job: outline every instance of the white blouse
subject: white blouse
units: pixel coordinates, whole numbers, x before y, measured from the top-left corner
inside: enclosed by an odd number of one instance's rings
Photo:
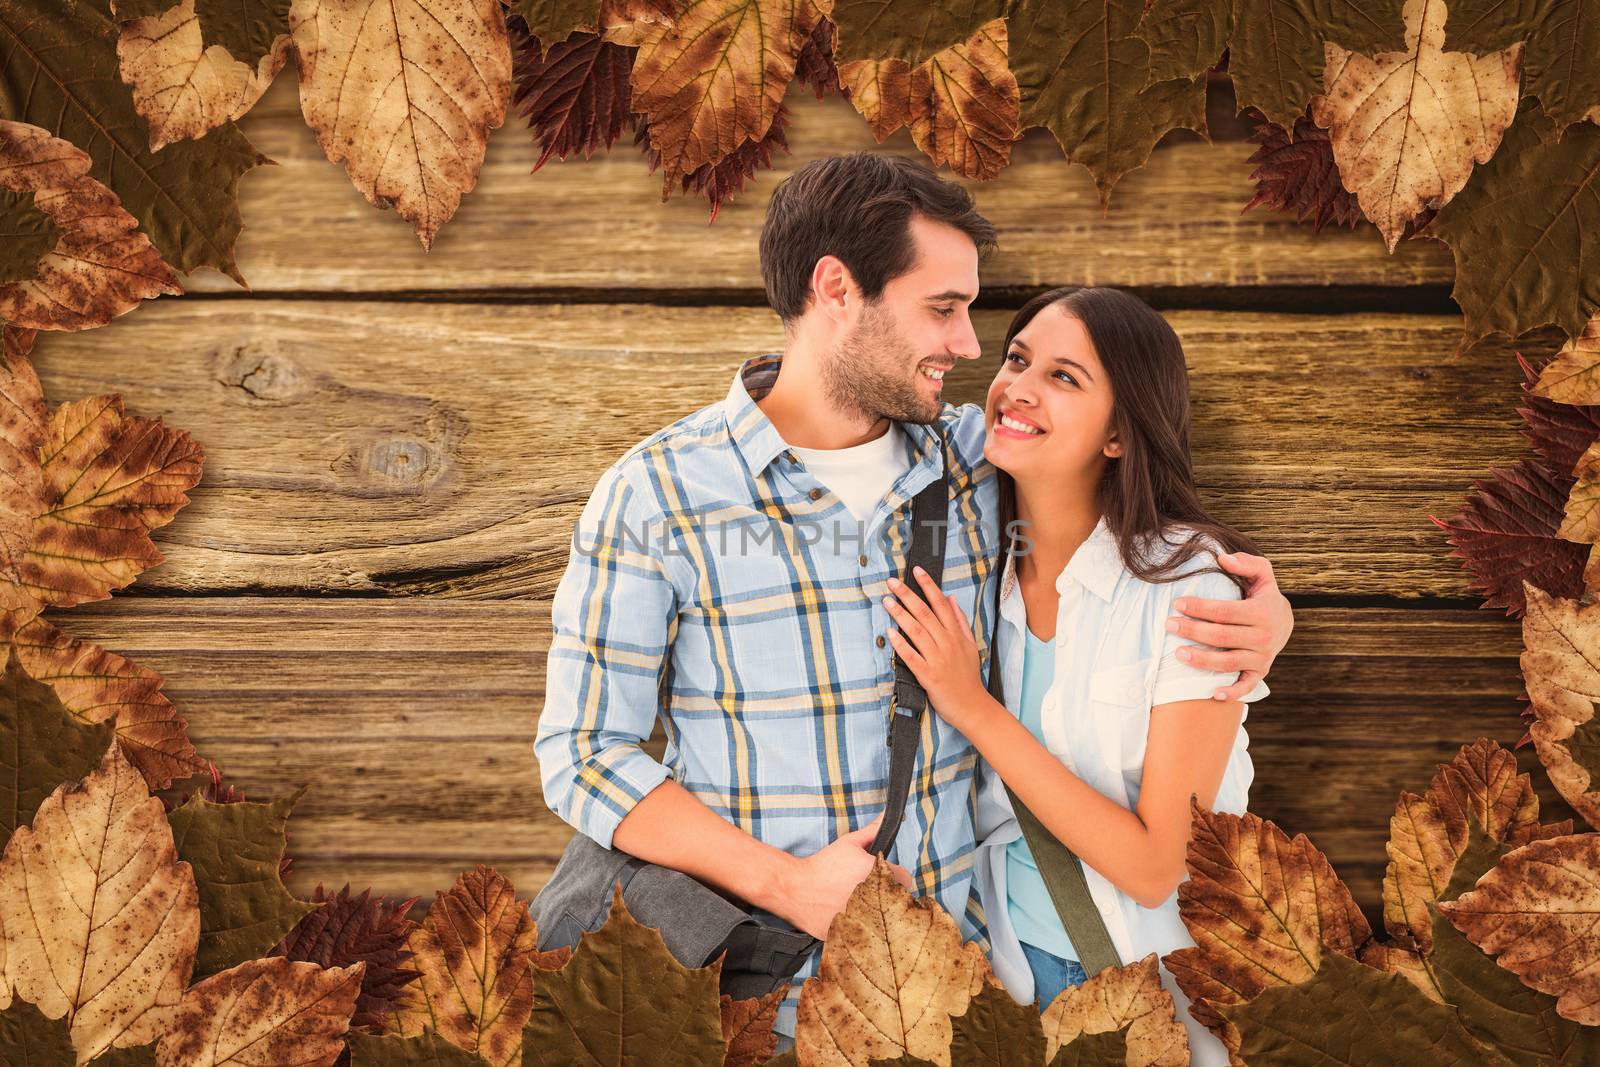
[[[1055,580],[1059,595],[1053,679],[1040,708],[1046,747],[1082,780],[1126,809],[1137,809],[1151,708],[1167,703],[1202,698],[1237,680],[1237,672],[1214,672],[1184,663],[1174,655],[1179,646],[1195,643],[1164,629],[1176,598],[1240,599],[1241,593],[1227,574],[1192,574],[1216,565],[1213,542],[1184,565],[1183,578],[1167,583],[1146,583],[1124,568],[1113,536],[1103,518]],[[1006,846],[1022,834],[1002,780],[980,754],[977,771],[976,851],[972,892],[981,904],[989,935],[993,970],[1017,1002],[1032,1003],[1034,980],[1006,911]],[[1135,962],[1153,951],[1161,955],[1194,944],[1179,916],[1176,891],[1156,908],[1145,908],[1084,862],[1086,880],[1123,964]],[[997,649],[1008,705],[1020,697],[1026,611],[1016,583],[1013,561],[1004,571]],[[1242,722],[1211,810],[1242,814],[1253,772]],[[1224,1045],[1188,1015],[1188,1001],[1164,966],[1160,974],[1188,1030],[1193,1063],[1199,1067],[1228,1063]],[[1262,681],[1241,699],[1250,703],[1270,694]],[[1190,532],[1183,528],[1167,537],[1181,542]]]

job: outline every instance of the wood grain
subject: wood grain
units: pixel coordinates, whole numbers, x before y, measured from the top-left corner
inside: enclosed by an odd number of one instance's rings
[[[40,336],[34,358],[51,401],[118,392],[130,413],[161,418],[190,432],[206,448],[205,474],[190,503],[156,538],[168,561],[142,576],[131,591],[410,594],[486,597],[551,596],[565,561],[573,522],[600,472],[638,439],[724,395],[741,358],[782,345],[775,317],[761,308],[662,308],[644,305],[500,306],[298,300],[161,302],[100,330]],[[1256,537],[1291,593],[1405,597],[1469,595],[1466,576],[1427,516],[1453,514],[1474,476],[1518,453],[1515,365],[1505,347],[1485,346],[1456,360],[1454,320],[1423,316],[1171,312],[1191,366],[1197,479],[1218,515]],[[984,358],[962,364],[945,388],[952,402],[982,401],[1010,313],[978,313]]]
[[[488,601],[232,597],[122,598],[46,615],[54,624],[160,672],[197,745],[248,797],[261,799],[310,785],[290,823],[291,888],[307,894],[318,881],[428,899],[475,862],[493,863],[529,897],[544,883],[572,831],[543,805],[532,743],[543,700],[550,603],[542,600]],[[1492,613],[1467,610],[1301,609],[1293,638],[1269,678],[1272,695],[1254,706],[1247,725],[1256,772],[1250,808],[1324,848],[1366,908],[1376,907],[1389,817],[1401,789],[1420,790],[1461,744],[1483,734],[1510,745],[1521,735],[1518,624]],[[1534,777],[1552,820],[1562,812],[1541,772]],[[662,758],[660,730],[646,748]],[[1533,767],[1531,748],[1518,753],[1525,770]]]
[[[322,154],[301,115],[291,63],[239,127],[277,165],[255,169],[239,183],[244,231],[238,243],[238,265],[253,290],[341,292],[591,289],[760,291],[757,239],[769,194],[781,178],[817,156],[878,147],[860,116],[841,98],[818,101],[804,88],[789,93],[791,154],[777,153],[776,170],[762,173],[709,224],[706,201],[678,193],[663,205],[660,182],[626,134],[609,155],[552,162],[531,174],[538,153],[524,119],[514,112],[493,132],[479,180],[426,254],[398,215],[372,207]],[[1039,287],[1066,283],[1169,287],[1448,285],[1454,272],[1449,251],[1432,240],[1405,241],[1391,257],[1374,227],[1313,229],[1262,207],[1240,214],[1254,193],[1248,143],[1173,138],[1118,184],[1106,215],[1086,168],[1068,164],[1049,133],[1035,129],[1013,148],[1013,162],[994,182],[967,185],[1001,234],[1000,248],[984,268],[985,287]],[[199,271],[184,282],[193,291],[240,293],[234,282],[213,271]],[[918,154],[903,130],[880,146],[886,152]]]

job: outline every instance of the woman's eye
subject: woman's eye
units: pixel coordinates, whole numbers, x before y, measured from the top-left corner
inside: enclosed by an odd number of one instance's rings
[[[1013,351],[1006,353],[1005,358],[1008,362],[1015,360],[1019,362],[1022,360],[1018,352]]]
[[[1070,383],[1076,385],[1076,380],[1071,376],[1069,372],[1063,371],[1055,372],[1060,375]]]

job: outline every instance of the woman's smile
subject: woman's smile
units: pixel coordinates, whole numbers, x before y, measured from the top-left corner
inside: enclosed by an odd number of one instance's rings
[[[1012,412],[1003,409],[998,412],[991,429],[998,436],[1019,439],[1035,439],[1044,436],[1044,430],[1035,423]]]

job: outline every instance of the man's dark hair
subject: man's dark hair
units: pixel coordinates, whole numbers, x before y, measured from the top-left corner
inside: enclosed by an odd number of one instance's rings
[[[960,184],[939,178],[925,163],[916,159],[863,151],[811,161],[779,183],[768,206],[759,241],[760,265],[769,303],[786,324],[803,313],[810,297],[810,280],[817,261],[827,254],[838,257],[850,271],[868,300],[877,300],[888,282],[912,267],[915,249],[908,225],[913,212],[960,229],[974,241],[981,257],[996,246],[995,227],[977,211],[970,195]]]

